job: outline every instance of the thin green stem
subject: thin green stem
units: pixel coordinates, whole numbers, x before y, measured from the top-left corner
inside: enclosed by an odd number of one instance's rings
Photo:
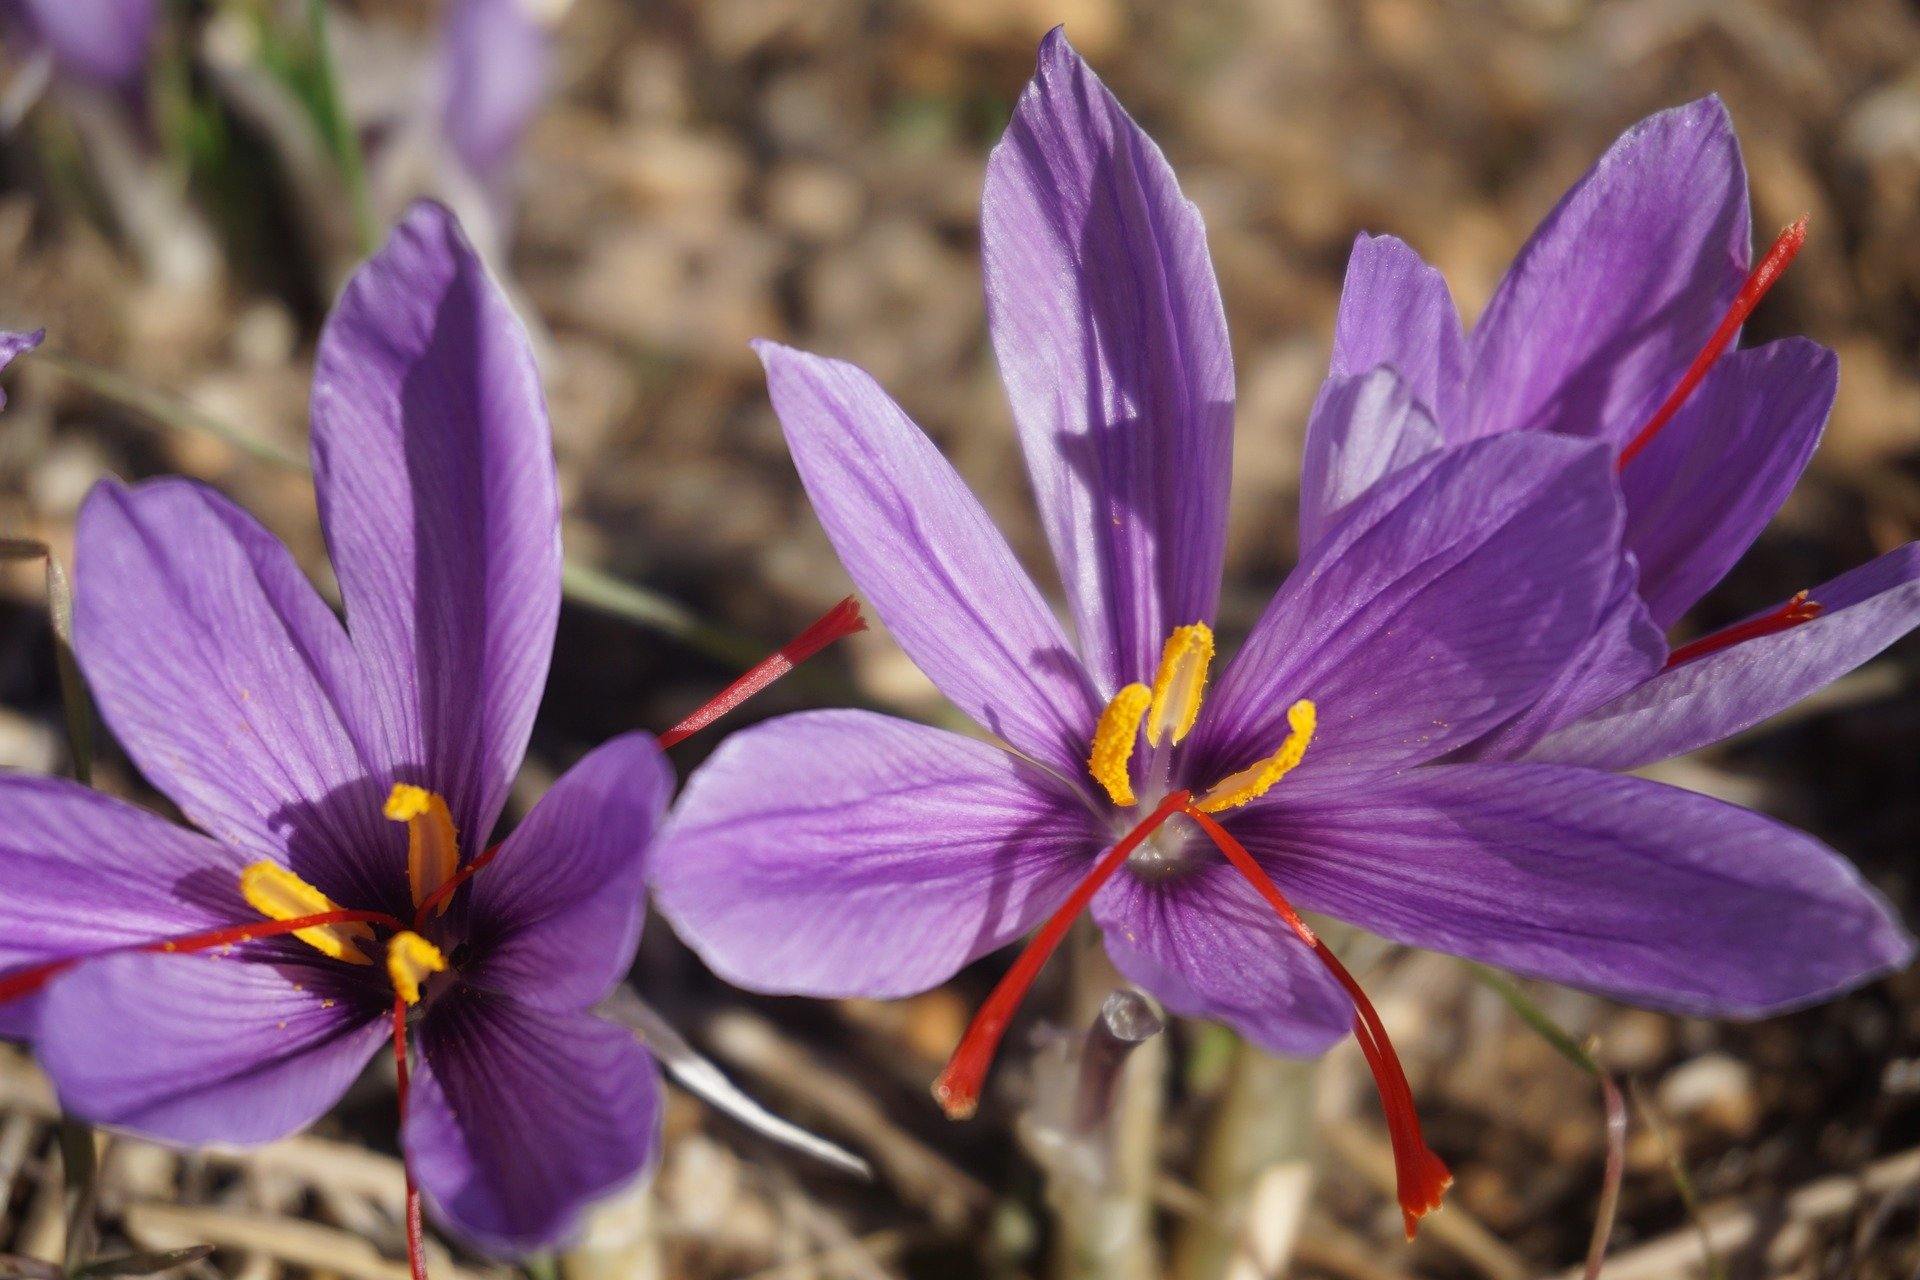
[[[312,45],[315,123],[326,140],[338,166],[351,206],[363,253],[370,254],[377,249],[381,233],[372,208],[362,147],[338,88],[327,27],[327,14],[324,0],[308,0],[308,35]]]

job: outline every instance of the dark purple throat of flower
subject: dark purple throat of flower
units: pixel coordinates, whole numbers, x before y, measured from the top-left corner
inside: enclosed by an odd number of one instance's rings
[[[385,912],[347,908],[281,864],[265,860],[248,865],[239,878],[240,894],[262,918],[175,937],[141,942],[39,964],[0,976],[0,1003],[32,995],[61,974],[89,960],[120,953],[189,954],[229,949],[248,942],[291,936],[335,962],[360,969],[382,963],[393,992],[392,1024],[401,1124],[406,1120],[409,1081],[406,1040],[410,1011],[443,988],[435,979],[453,969],[438,925],[460,887],[491,862],[503,846],[496,844],[462,865],[461,843],[448,804],[441,795],[411,783],[394,785],[383,807],[384,817],[407,826],[407,876],[414,909],[410,920]],[[660,738],[662,747],[671,747],[731,711],[833,641],[866,628],[856,599],[847,597],[788,644],[765,659]],[[409,1264],[413,1280],[426,1280],[419,1194],[408,1170],[405,1206]]]
[[[978,1011],[932,1091],[949,1116],[960,1120],[973,1114],[995,1052],[1022,999],[1049,958],[1104,885],[1176,814],[1196,825],[1346,991],[1357,1011],[1352,1029],[1375,1080],[1386,1116],[1395,1160],[1399,1199],[1409,1239],[1421,1217],[1439,1207],[1452,1175],[1424,1140],[1409,1084],[1381,1020],[1356,980],[1300,917],[1255,859],[1214,817],[1258,799],[1302,762],[1317,728],[1316,704],[1303,698],[1288,708],[1288,735],[1273,754],[1221,780],[1198,797],[1188,789],[1172,790],[1102,856],[1037,932]],[[1156,790],[1166,782],[1170,750],[1191,730],[1197,718],[1214,649],[1212,633],[1203,623],[1177,628],[1167,640],[1154,684],[1130,684],[1116,694],[1098,721],[1088,763],[1089,772],[1120,810],[1135,807],[1132,756],[1140,736],[1152,751],[1142,772]]]

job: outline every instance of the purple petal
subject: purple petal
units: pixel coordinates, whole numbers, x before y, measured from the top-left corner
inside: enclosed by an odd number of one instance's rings
[[[1041,44],[1037,69],[988,165],[982,212],[982,248],[990,328],[1046,528],[1073,608],[1082,652],[1103,692],[1152,677],[1165,637],[1174,626],[1213,619],[1221,574],[1231,462],[1234,381],[1226,323],[1198,209],[1183,197],[1165,157],[1055,28]]]
[[[630,1032],[585,1012],[539,1010],[513,1000],[463,994],[442,1000],[417,1028],[419,1058],[403,1140],[407,1158],[427,1200],[454,1231],[496,1252],[519,1253],[555,1244],[571,1234],[588,1205],[641,1174],[657,1147],[660,1116],[659,1079],[652,1058]]]
[[[445,134],[466,169],[484,184],[491,185],[503,179],[527,129],[543,104],[548,88],[550,41],[546,28],[535,18],[527,0],[453,0],[443,31],[441,56],[446,83],[442,117]]]
[[[1369,782],[1343,798],[1327,795],[1253,814],[1237,831],[1302,909],[1325,912],[1400,942],[1456,954],[1655,1008],[1700,1016],[1762,1016],[1825,999],[1908,963],[1914,946],[1885,903],[1847,862],[1810,836],[1718,800],[1640,779],[1553,765],[1435,766]]]
[[[1071,778],[1080,779],[1098,712],[1089,680],[1039,593],[979,503],[928,439],[865,373],[851,365],[763,342],[755,345],[767,369],[770,393],[812,505],[850,576],[906,653],[962,711],[1015,747]]]
[[[1437,450],[1443,443],[1441,431],[1428,411],[1417,404],[1409,384],[1391,367],[1378,367],[1362,374],[1330,376],[1323,385],[1308,420],[1300,486],[1300,545],[1303,553],[1319,542],[1342,510],[1378,481]]]
[[[4,370],[17,357],[38,347],[46,337],[44,328],[31,331],[10,331],[0,330],[0,372]],[[4,392],[0,392],[0,409],[4,408],[7,402]]]
[[[387,1037],[381,988],[333,963],[263,963],[232,957],[131,953],[86,963],[52,983],[43,996],[34,1050],[57,1087],[63,1106],[89,1121],[125,1128],[151,1138],[185,1144],[266,1142],[290,1134],[318,1119],[335,1103]]]
[[[1331,378],[1352,377],[1382,365],[1393,366],[1407,382],[1414,398],[1446,432],[1463,429],[1467,368],[1466,343],[1459,316],[1443,276],[1398,238],[1359,234],[1352,249],[1340,299],[1330,371]]]
[[[560,597],[560,545],[556,486],[548,422],[530,346],[518,319],[445,208],[424,202],[411,208],[382,251],[355,274],[326,324],[317,359],[313,399],[313,453],[320,512],[356,648],[366,666],[383,760],[403,779],[445,795],[463,838],[480,842],[489,834],[521,761],[549,665]]]
[[[1235,870],[1214,855],[1199,868],[1178,879],[1153,884],[1122,870],[1099,894],[1092,906],[1109,954],[1118,970],[1177,1014],[1225,1023],[1262,1049],[1295,1057],[1318,1056],[1351,1031],[1355,1009],[1344,991]]]
[[[1865,663],[1920,624],[1920,543],[1909,543],[1812,590],[1810,597],[1824,608],[1821,614],[1788,630],[1740,643],[1669,669],[1540,742],[1528,754],[1530,759],[1611,769],[1631,769],[1703,747],[1762,722]]]
[[[1482,761],[1515,760],[1549,733],[1639,685],[1660,671],[1669,654],[1662,631],[1652,622],[1639,590],[1638,565],[1630,552],[1620,558],[1607,605],[1591,636],[1523,713],[1484,739],[1463,750],[1459,758]]]
[[[1467,444],[1430,457],[1387,478],[1353,504],[1287,579],[1203,707],[1185,777],[1201,787],[1274,752],[1287,736],[1286,710],[1298,698],[1318,705],[1319,731],[1286,788],[1356,768],[1389,769],[1439,757],[1522,711],[1590,636],[1618,565],[1619,498],[1604,447],[1529,433]]]
[[[29,40],[49,49],[61,73],[107,88],[124,89],[135,83],[143,73],[159,18],[159,0],[20,0],[13,10],[24,19]]]
[[[785,717],[732,735],[690,780],[653,860],[652,884],[657,903],[682,938],[724,979],[751,990],[821,996],[900,997],[936,987],[968,962],[1021,936],[1062,900],[1108,838],[1066,790],[999,749],[957,735],[864,711],[822,711]]]
[[[0,974],[16,968],[221,926],[252,915],[238,893],[238,877],[247,859],[239,853],[148,812],[67,780],[0,774],[0,882],[8,887],[0,897]],[[0,1035],[23,1036],[30,1030],[39,1001],[34,997],[0,1005]]]
[[[496,858],[473,878],[467,912],[469,941],[480,960],[466,975],[473,985],[509,994],[527,1005],[560,1010],[579,1009],[602,999],[627,971],[637,947],[644,910],[645,857],[671,797],[673,774],[652,735],[641,733],[616,738],[592,752],[560,778],[507,839]]]
[[[1650,116],[1626,132],[1546,218],[1509,270],[1472,334],[1470,437],[1526,429],[1547,429],[1625,443],[1673,388],[1715,328],[1744,279],[1752,250],[1745,173],[1731,122],[1719,100],[1712,97]]]
[[[1837,390],[1838,364],[1833,352],[1804,339],[1791,338],[1724,356],[1671,422],[1620,471],[1627,512],[1626,545],[1639,559],[1641,590],[1657,626],[1668,629],[1733,566],[1785,501],[1816,447]]]
[[[404,832],[380,816],[386,789],[352,730],[354,701],[362,697],[360,668],[342,628],[281,543],[227,499],[192,481],[166,479],[128,488],[110,480],[95,487],[81,511],[77,534],[75,628],[76,653],[108,724],[142,772],[208,834],[251,855],[284,861],[338,900],[368,909],[390,907],[404,895]]]

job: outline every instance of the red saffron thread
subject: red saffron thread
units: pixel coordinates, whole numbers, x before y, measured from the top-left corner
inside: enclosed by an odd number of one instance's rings
[[[984,1081],[998,1046],[1023,997],[1072,924],[1096,894],[1141,843],[1192,798],[1190,791],[1180,790],[1166,797],[1152,813],[1102,856],[1052,916],[1048,918],[978,1010],[931,1092],[951,1119],[967,1119],[975,1113]]]
[[[1208,814],[1189,806],[1184,813],[1198,824],[1233,865],[1346,990],[1356,1009],[1354,1034],[1373,1075],[1386,1116],[1395,1163],[1398,1198],[1408,1239],[1415,1238],[1419,1219],[1438,1208],[1453,1177],[1445,1164],[1425,1143],[1410,1085],[1381,1020],[1359,983],[1306,924],[1244,846]]]
[[[1642,451],[1679,410],[1724,351],[1740,327],[1793,260],[1805,242],[1809,216],[1805,215],[1784,229],[1749,274],[1721,322],[1668,397],[1618,455],[1615,468],[1623,468]]]
[[[850,595],[841,601],[793,640],[746,672],[689,716],[658,737],[661,748],[670,748],[733,710],[836,640],[867,629],[858,600]]]
[[[453,894],[462,885],[497,856],[503,846],[497,843],[471,862],[459,869],[425,898],[416,910],[412,927],[415,932],[422,930],[432,911]]]
[[[167,953],[191,953],[257,939],[290,934],[306,928],[332,924],[356,922],[381,925],[397,931],[406,927],[399,919],[383,912],[344,909],[283,920],[260,920],[172,938],[115,947],[37,965],[0,977],[0,1003],[27,996],[41,989],[48,981],[81,963],[104,956],[134,952]]]
[[[1697,639],[1672,651],[1664,669],[1669,669],[1750,640],[1785,631],[1820,616],[1825,609],[1820,603],[1809,599],[1807,591],[1803,590],[1778,607],[1764,614]]]
[[[396,1069],[399,1122],[402,1135],[403,1173],[405,1189],[404,1218],[408,1262],[412,1280],[427,1280],[424,1252],[424,1235],[420,1197],[409,1163],[404,1158],[404,1133],[408,1110],[410,1081],[407,1048],[407,1006],[403,997],[395,996],[392,1017],[392,1039]]]

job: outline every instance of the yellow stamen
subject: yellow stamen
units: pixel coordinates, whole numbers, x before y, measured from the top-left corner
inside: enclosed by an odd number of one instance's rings
[[[408,829],[408,873],[413,903],[416,909],[458,869],[459,855],[457,833],[447,804],[440,795],[410,784],[395,784],[384,808],[384,814],[390,820],[407,823]],[[444,913],[452,901],[450,895],[439,903],[437,913]]]
[[[445,971],[448,967],[446,958],[438,947],[415,932],[407,931],[396,934],[387,945],[387,968],[394,990],[409,1005],[419,1002],[421,985],[431,974]]]
[[[1303,699],[1294,703],[1288,710],[1289,735],[1273,756],[1237,772],[1222,780],[1194,805],[1203,812],[1216,813],[1243,805],[1261,796],[1301,762],[1312,739],[1317,725],[1317,711],[1313,701]]]
[[[1163,736],[1170,731],[1172,743],[1177,744],[1191,731],[1199,712],[1214,650],[1214,639],[1210,628],[1202,622],[1176,628],[1167,638],[1155,679],[1145,732],[1150,745],[1159,746]]]
[[[240,877],[240,888],[248,903],[267,918],[278,920],[290,920],[344,909],[320,891],[283,866],[262,860],[247,867]],[[375,935],[370,925],[358,921],[309,927],[297,930],[294,936],[333,958],[356,964],[373,963],[354,943],[371,941]]]
[[[1097,725],[1088,762],[1090,774],[1105,789],[1115,806],[1128,807],[1135,803],[1128,766],[1133,753],[1141,719],[1152,699],[1152,692],[1142,683],[1132,683],[1119,690],[1102,713]]]

